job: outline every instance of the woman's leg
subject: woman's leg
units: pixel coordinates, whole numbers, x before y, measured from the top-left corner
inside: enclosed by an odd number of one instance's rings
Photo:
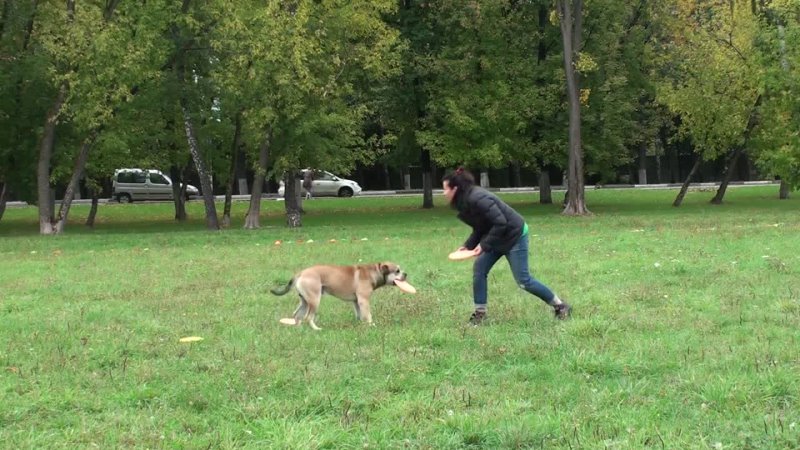
[[[514,277],[519,287],[536,296],[550,305],[554,306],[561,303],[557,296],[546,286],[531,276],[528,264],[529,241],[528,234],[520,237],[518,241],[506,255]]]
[[[473,297],[476,310],[480,310],[485,311],[487,303],[488,295],[487,279],[489,271],[500,258],[503,254],[490,251],[485,251],[476,258],[473,268]]]

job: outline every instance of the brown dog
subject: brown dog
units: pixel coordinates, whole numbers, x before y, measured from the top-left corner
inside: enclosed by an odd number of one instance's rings
[[[405,281],[407,274],[401,270],[398,265],[390,262],[349,266],[320,265],[312,266],[297,273],[283,288],[270,290],[275,295],[285,295],[293,285],[300,297],[299,305],[292,316],[297,326],[307,319],[311,327],[316,330],[320,329],[315,323],[315,318],[322,294],[326,293],[334,296],[342,300],[352,302],[355,310],[356,319],[372,323],[369,300],[371,295],[374,290],[386,285],[393,285],[395,281]]]

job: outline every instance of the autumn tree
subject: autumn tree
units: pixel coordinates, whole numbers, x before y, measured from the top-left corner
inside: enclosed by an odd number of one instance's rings
[[[757,123],[757,112],[762,100],[763,88],[763,70],[757,62],[759,57],[755,43],[759,33],[759,21],[749,2],[701,3],[679,0],[661,3],[664,28],[655,47],[661,56],[659,62],[661,79],[658,86],[658,99],[681,117],[681,132],[691,138],[697,154],[696,164],[687,177],[674,203],[678,207],[685,194],[692,176],[702,161],[713,160],[727,154],[725,178],[711,202],[720,204],[740,154],[748,147],[750,136]]]

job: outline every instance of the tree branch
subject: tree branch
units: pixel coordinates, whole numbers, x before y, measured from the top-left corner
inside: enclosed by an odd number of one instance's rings
[[[740,58],[740,59],[746,63],[748,61],[739,49],[733,44],[731,40],[727,40],[713,35],[713,39],[718,42],[723,44],[733,50]]]

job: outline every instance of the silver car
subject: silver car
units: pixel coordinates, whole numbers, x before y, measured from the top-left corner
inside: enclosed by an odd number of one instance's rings
[[[315,175],[312,183],[313,187],[312,195],[317,196],[327,196],[350,197],[361,194],[362,189],[358,183],[352,180],[341,178],[326,171],[314,171]],[[278,194],[282,197],[284,196],[285,188],[284,182],[282,179],[279,183]],[[309,169],[305,169],[301,171],[302,175],[298,182],[298,186],[301,186],[302,181],[302,177]],[[304,195],[306,190],[301,187]]]
[[[158,170],[126,169],[117,169],[112,180],[112,198],[117,199],[121,203],[128,203],[133,201],[154,200],[173,200],[173,184],[171,179],[165,174]],[[199,190],[194,186],[190,185],[186,185],[186,198],[188,199],[199,195]]]

